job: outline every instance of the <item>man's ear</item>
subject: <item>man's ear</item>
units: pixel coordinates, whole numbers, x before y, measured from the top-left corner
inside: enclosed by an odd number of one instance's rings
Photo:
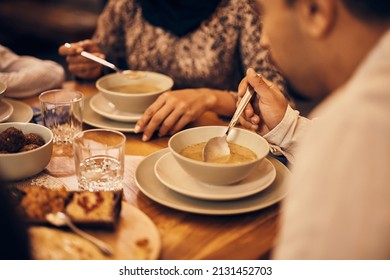
[[[326,37],[331,30],[335,23],[337,16],[337,0],[302,0],[296,2],[296,8],[299,14],[301,25],[302,23],[302,30],[305,30],[310,37],[319,39]]]

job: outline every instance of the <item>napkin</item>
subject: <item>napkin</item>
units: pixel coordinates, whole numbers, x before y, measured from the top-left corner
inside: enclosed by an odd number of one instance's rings
[[[125,200],[130,200],[130,197],[134,195],[132,189],[136,186],[135,177],[135,172],[138,165],[144,157],[145,156],[130,156],[126,155],[125,158],[125,168],[123,185],[124,197]],[[78,186],[77,179],[75,175],[73,175],[69,176],[59,177],[59,178],[69,189],[70,190],[78,190]]]

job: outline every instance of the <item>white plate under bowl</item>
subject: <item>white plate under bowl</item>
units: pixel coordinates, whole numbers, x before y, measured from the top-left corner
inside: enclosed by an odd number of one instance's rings
[[[15,100],[8,98],[3,98],[2,101],[5,101],[12,105],[13,109],[13,113],[11,115],[7,120],[7,122],[29,122],[32,120],[33,116],[33,111],[31,107],[25,103],[20,101]]]
[[[107,100],[101,93],[97,93],[90,99],[89,104],[92,110],[101,115],[105,117],[116,121],[123,122],[135,122],[139,120],[141,118],[142,114],[130,113],[124,112],[117,109],[114,104]]]
[[[83,122],[89,125],[100,128],[107,128],[117,130],[123,132],[134,132],[135,127],[135,123],[131,122],[120,122],[112,120],[109,119],[100,115],[92,110],[89,104],[90,98],[86,98],[85,105],[83,113]]]
[[[250,212],[262,209],[277,203],[285,197],[287,193],[286,181],[291,172],[281,163],[275,159],[271,158],[269,159],[276,169],[276,177],[273,183],[266,189],[256,194],[239,199],[223,201],[217,201],[203,200],[189,197],[178,193],[168,188],[160,182],[154,172],[154,165],[160,157],[169,152],[169,149],[163,149],[152,154],[143,159],[139,164],[135,173],[135,181],[140,190],[148,197],[152,200],[165,206],[179,210],[193,213],[215,215],[230,215]]]
[[[154,170],[157,177],[165,186],[181,194],[200,199],[213,200],[231,200],[249,196],[264,190],[273,182],[276,176],[276,169],[268,159],[261,161],[245,179],[237,183],[226,186],[213,185],[201,182],[188,174],[177,162],[171,153],[167,153],[157,160]]]
[[[14,110],[13,106],[7,101],[4,99],[2,100],[0,100],[0,122],[4,122],[8,120],[11,116]]]

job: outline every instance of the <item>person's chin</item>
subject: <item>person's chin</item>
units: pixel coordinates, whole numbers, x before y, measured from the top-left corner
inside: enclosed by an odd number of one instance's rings
[[[266,58],[270,64],[275,66],[285,80],[286,86],[287,91],[289,96],[293,99],[299,101],[307,101],[311,100],[310,97],[309,97],[305,95],[299,90],[288,80],[287,76],[279,65],[273,57],[271,51],[269,51],[267,56]]]
[[[286,85],[287,91],[290,97],[295,100],[300,101],[310,101],[311,99],[310,97],[305,95],[299,90],[295,87],[288,81],[286,81]]]

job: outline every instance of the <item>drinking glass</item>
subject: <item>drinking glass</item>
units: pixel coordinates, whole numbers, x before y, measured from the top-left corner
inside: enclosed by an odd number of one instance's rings
[[[91,191],[113,191],[123,189],[124,164],[125,158],[125,146],[126,138],[124,134],[115,130],[105,129],[90,129],[78,133],[73,137],[74,157],[76,174],[80,189]]]
[[[43,125],[47,127],[52,131],[54,136],[53,141],[53,151],[52,158],[47,167],[49,173],[56,176],[66,176],[73,175],[75,171],[74,166],[74,161],[72,141],[74,135],[82,130],[83,113],[82,115],[84,98],[82,93],[78,91],[65,89],[55,89],[43,92],[39,96]]]
[[[43,122],[45,126],[52,130],[54,137],[54,144],[66,144],[71,143],[73,136],[78,132],[82,130],[83,94],[78,91],[63,89],[54,89],[56,90],[51,90],[41,93],[39,97]]]

